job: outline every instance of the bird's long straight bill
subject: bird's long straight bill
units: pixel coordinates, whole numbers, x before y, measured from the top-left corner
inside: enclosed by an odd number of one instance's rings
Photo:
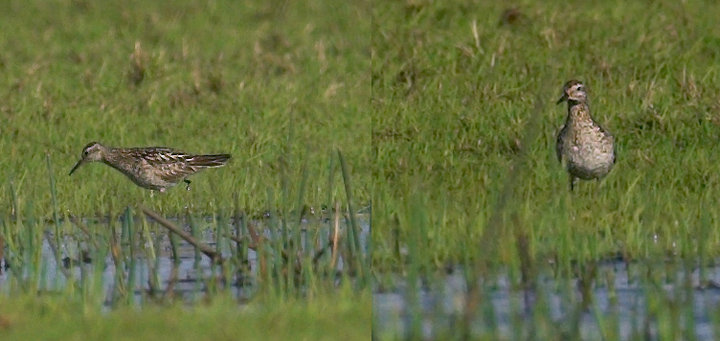
[[[556,101],[556,104],[559,104],[567,100],[567,98],[568,98],[566,94],[564,94],[561,98]]]
[[[82,159],[78,161],[74,167],[73,167],[69,173],[69,175],[72,175],[75,170],[76,172],[76,168],[77,169],[84,163]]]

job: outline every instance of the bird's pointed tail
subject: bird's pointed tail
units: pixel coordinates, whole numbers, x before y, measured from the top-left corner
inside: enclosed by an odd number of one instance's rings
[[[192,157],[187,160],[188,164],[193,167],[209,168],[213,168],[220,167],[224,166],[231,157],[231,154],[218,154],[214,155],[197,155]]]

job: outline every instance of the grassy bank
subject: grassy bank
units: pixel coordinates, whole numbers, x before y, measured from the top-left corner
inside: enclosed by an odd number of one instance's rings
[[[169,335],[180,340],[212,339],[217,340],[244,339],[268,339],[366,340],[370,338],[369,326],[371,315],[371,306],[369,293],[358,294],[344,291],[336,294],[309,300],[279,302],[275,301],[259,302],[240,307],[233,301],[218,297],[203,305],[192,307],[177,305],[166,307],[147,307],[143,309],[123,308],[107,313],[101,313],[95,308],[57,297],[0,298],[0,334],[4,340],[53,339],[73,340],[90,339],[103,339],[152,340]]]

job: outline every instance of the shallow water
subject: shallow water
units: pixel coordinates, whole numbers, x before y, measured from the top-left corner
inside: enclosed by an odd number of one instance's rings
[[[700,281],[699,270],[693,270],[689,278],[679,269],[672,279],[663,279],[660,286],[644,284],[648,282],[640,279],[640,272],[647,271],[648,266],[638,266],[628,272],[623,262],[598,265],[598,280],[592,291],[593,303],[588,310],[581,312],[579,329],[583,340],[602,340],[599,323],[607,323],[611,317],[617,318],[618,334],[623,340],[643,334],[645,321],[649,319],[650,335],[656,339],[658,325],[656,318],[647,316],[648,297],[657,298],[663,296],[680,305],[677,319],[685,319],[691,313],[694,319],[694,336],[701,340],[715,339],[713,318],[717,319],[720,302],[720,288],[714,283],[720,283],[720,265],[704,269],[704,280]],[[484,299],[473,322],[472,331],[483,336],[495,332],[503,339],[525,339],[533,320],[533,309],[537,307],[544,316],[548,316],[561,326],[568,326],[575,316],[580,298],[577,280],[562,282],[545,277],[540,279],[537,292],[513,288],[507,274],[501,274],[491,283],[484,284],[482,294]],[[417,292],[417,305],[421,312],[423,338],[432,339],[439,330],[453,330],[453,323],[462,318],[466,300],[466,281],[460,271],[455,271],[433,284],[419,283]],[[377,335],[394,335],[400,338],[407,336],[411,320],[411,305],[407,299],[408,285],[399,278],[393,290],[376,290],[373,296],[374,326]],[[688,278],[693,282],[690,288],[684,283]],[[544,302],[541,306],[537,303],[541,294]],[[666,270],[660,265],[658,271]],[[687,324],[677,321],[681,325]]]
[[[193,302],[204,296],[208,289],[206,285],[211,278],[218,278],[222,269],[217,265],[212,265],[210,259],[202,253],[197,259],[195,248],[178,237],[179,262],[173,288],[173,295],[188,302]],[[64,267],[74,281],[91,281],[92,285],[101,286],[106,296],[106,304],[111,305],[114,301],[116,268],[112,257],[109,253],[99,265],[95,259],[88,263],[80,263],[81,250],[87,250],[85,244],[70,237],[64,237],[60,246],[61,259],[66,263],[72,258],[73,265]],[[150,276],[157,276],[157,290],[165,290],[172,278],[174,265],[171,245],[166,231],[158,227],[161,232],[159,247],[153,251],[158,260],[157,270],[152,269],[156,266],[155,260],[147,258],[146,249],[157,246],[146,243],[135,249],[135,282],[133,286],[134,299],[138,304],[142,302],[148,291]],[[0,292],[8,293],[13,276],[27,277],[29,270],[38,275],[39,290],[48,291],[61,291],[69,284],[66,276],[57,266],[52,247],[44,237],[41,252],[40,269],[7,269],[7,264],[0,262],[3,270],[0,276]],[[250,273],[230,284],[229,288],[238,299],[251,298],[256,288],[254,279],[257,272],[256,252],[248,249],[248,262],[250,266]],[[233,256],[228,245],[234,241],[223,239],[219,248],[216,243],[215,228],[205,228],[200,231],[199,240],[215,249],[219,249],[224,259]],[[309,223],[306,219],[301,225],[301,243],[305,243],[305,239],[315,237],[315,233],[318,229],[326,241],[331,222],[327,221]],[[357,218],[360,229],[361,252],[367,253],[370,233],[369,220],[364,217]],[[268,238],[272,235],[271,231],[263,227],[263,222],[257,222],[258,229]],[[338,257],[337,271],[343,271],[342,256]],[[317,245],[315,241],[308,240],[309,245]],[[186,226],[184,230],[189,233],[190,228]],[[345,222],[341,220],[340,225],[344,226]],[[101,273],[97,273],[96,269],[101,269]],[[123,269],[127,272],[131,269]],[[157,236],[152,234],[153,239]]]

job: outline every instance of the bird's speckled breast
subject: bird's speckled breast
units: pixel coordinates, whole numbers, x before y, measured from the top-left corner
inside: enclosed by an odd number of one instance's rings
[[[614,138],[592,121],[583,120],[572,122],[568,130],[564,153],[566,159],[568,171],[574,176],[587,180],[604,177],[612,168],[615,162],[614,147]]]

